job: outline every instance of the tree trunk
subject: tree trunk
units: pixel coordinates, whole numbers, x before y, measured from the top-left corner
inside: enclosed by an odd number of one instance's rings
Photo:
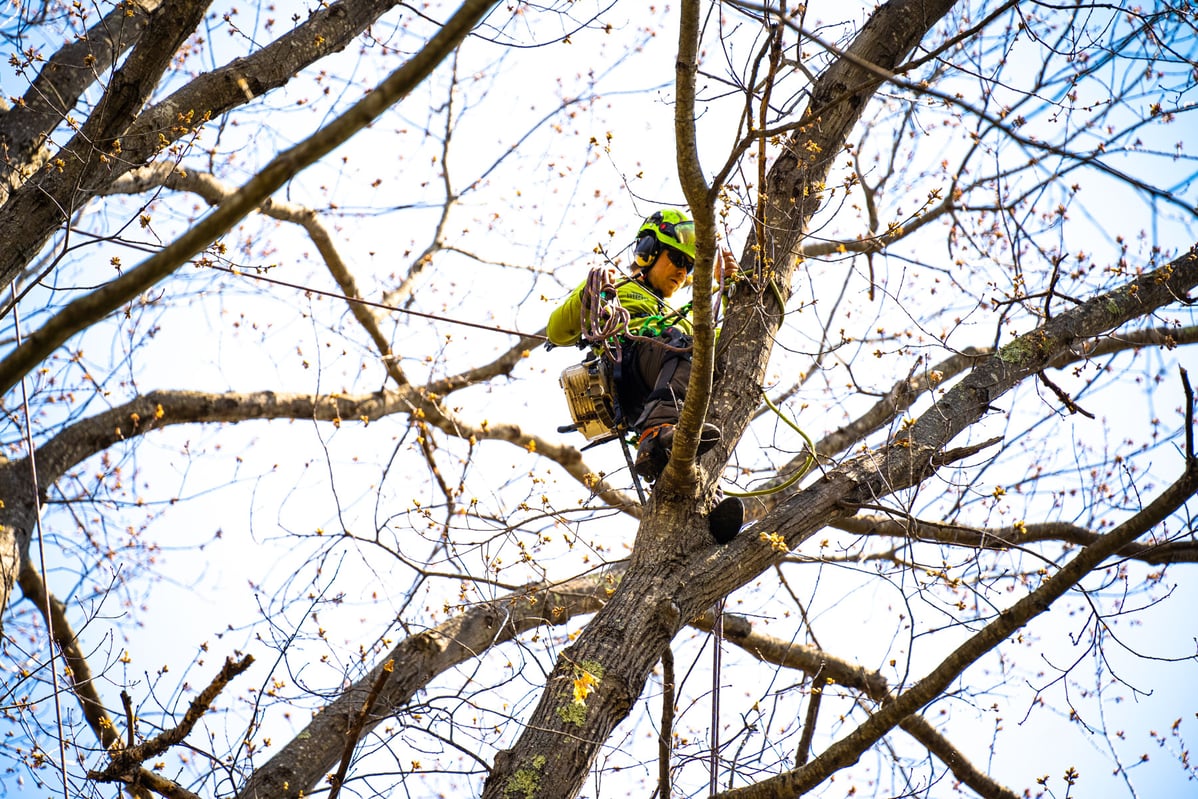
[[[631,567],[613,598],[558,661],[537,706],[513,748],[499,755],[482,796],[493,799],[512,795],[570,797],[577,794],[600,747],[640,695],[649,674],[676,631],[726,593],[749,581],[773,561],[772,550],[746,536],[723,550],[711,551],[701,517],[683,507],[684,497],[662,497],[658,491],[639,533]],[[876,11],[848,52],[820,77],[789,147],[772,166],[766,188],[765,239],[758,263],[741,265],[753,277],[755,292],[737,295],[723,330],[733,341],[722,362],[724,374],[712,410],[725,429],[741,425],[725,442],[731,447],[758,400],[751,388],[759,384],[781,313],[760,314],[760,305],[785,300],[796,264],[794,255],[809,219],[817,208],[831,160],[840,150],[880,80],[862,61],[892,72],[954,3],[940,2],[892,2]],[[906,441],[884,453],[868,453],[840,467],[768,516],[757,529],[781,532],[791,549],[857,502],[871,501],[923,480],[933,468],[933,459],[955,435],[983,416],[993,399],[1039,368],[1082,332],[1060,327],[1064,319],[1079,319],[1080,311],[1059,318],[1015,349],[1008,348],[977,369],[919,421]],[[1104,317],[1104,307],[1087,304],[1098,333],[1143,312],[1139,307],[1117,319]],[[1192,255],[1179,260],[1172,275],[1195,271]],[[574,687],[594,681],[594,690],[580,698]],[[1161,305],[1186,292],[1189,284],[1178,293],[1159,296]]]

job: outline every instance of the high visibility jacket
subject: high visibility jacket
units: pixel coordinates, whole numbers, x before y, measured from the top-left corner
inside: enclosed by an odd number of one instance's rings
[[[620,303],[630,314],[629,331],[638,334],[642,325],[656,318],[668,317],[668,326],[673,327],[689,335],[694,335],[690,314],[678,316],[652,288],[637,279],[618,286],[617,293]],[[586,286],[585,280],[550,315],[547,327],[548,338],[554,345],[565,346],[577,344],[581,339],[581,315],[582,293]],[[656,333],[660,331],[654,330],[644,334]]]

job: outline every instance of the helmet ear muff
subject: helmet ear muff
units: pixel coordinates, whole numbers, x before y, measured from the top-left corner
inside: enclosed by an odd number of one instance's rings
[[[635,243],[634,252],[634,257],[636,265],[642,269],[647,268],[652,265],[662,250],[662,246],[653,233],[649,232],[648,234],[640,236]]]

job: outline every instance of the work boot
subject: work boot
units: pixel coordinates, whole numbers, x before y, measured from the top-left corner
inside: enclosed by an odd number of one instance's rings
[[[655,482],[664,470],[671,452],[675,429],[674,424],[661,424],[646,429],[642,434],[637,445],[637,457],[633,467],[638,475],[650,483]],[[696,455],[701,455],[709,451],[720,441],[721,433],[718,427],[709,423],[704,423],[700,431],[700,438]]]
[[[654,483],[661,474],[668,462],[669,454],[669,447],[665,440],[668,435],[668,441],[672,444],[673,434],[673,424],[662,424],[645,429],[641,435],[637,445],[637,455],[634,465],[635,473],[648,483]]]
[[[741,499],[737,497],[727,497],[717,503],[708,516],[708,524],[710,532],[717,544],[724,545],[732,541],[736,536],[742,527],[744,518],[744,505]]]

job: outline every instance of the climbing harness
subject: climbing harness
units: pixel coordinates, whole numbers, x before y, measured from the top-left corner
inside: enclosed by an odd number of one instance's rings
[[[582,290],[580,318],[581,346],[589,346],[592,352],[580,363],[566,368],[558,380],[565,395],[573,423],[558,428],[560,433],[580,431],[590,443],[584,449],[615,439],[619,440],[642,505],[647,500],[644,488],[635,470],[628,437],[633,421],[624,417],[615,388],[619,381],[625,340],[645,341],[675,352],[688,352],[692,345],[679,346],[662,339],[662,334],[690,311],[690,302],[674,312],[657,314],[639,321],[636,331],[630,330],[631,313],[619,302],[618,283],[609,280],[604,269],[592,269]]]

